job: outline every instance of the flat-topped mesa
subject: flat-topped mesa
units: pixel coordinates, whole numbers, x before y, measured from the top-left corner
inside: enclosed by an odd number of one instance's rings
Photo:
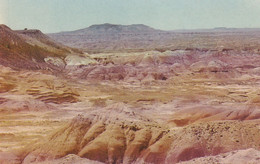
[[[9,39],[12,35],[12,37],[16,36],[23,40],[23,38],[16,34],[23,34],[30,37],[40,39],[50,39],[47,35],[43,34],[40,30],[36,29],[26,30],[28,29],[22,30],[13,30],[7,26],[3,24],[1,26],[0,24],[0,28],[1,32],[0,30],[2,36],[0,37],[5,37],[5,35],[9,37]],[[9,33],[8,35],[6,34]]]
[[[126,25],[122,25],[110,24],[106,23],[102,24],[93,25],[89,27],[81,29],[74,31],[69,31],[49,34],[50,37],[55,40],[71,47],[81,48],[89,52],[103,51],[123,50],[127,49],[128,50],[153,49],[152,47],[155,40],[161,40],[162,36],[168,33],[167,31],[158,30],[148,26],[141,24]]]
[[[54,41],[46,35],[39,30],[35,29],[30,30],[24,29],[26,30],[18,30],[16,31],[11,29],[5,25],[0,25],[0,64],[14,68],[39,69],[50,69],[52,66],[54,70],[53,64],[47,63],[45,59],[49,57],[59,58],[61,60],[69,54],[75,54],[77,55],[81,53],[79,50],[68,47]],[[56,65],[55,68],[56,70]]]
[[[16,32],[26,34],[31,34],[42,33],[40,30],[36,29],[29,29],[25,28],[24,30],[16,30]]]
[[[50,34],[53,35],[61,34],[64,35],[97,35],[104,34],[109,35],[114,34],[112,35],[127,34],[136,34],[140,33],[142,34],[153,33],[157,33],[162,32],[161,30],[157,30],[145,25],[141,24],[125,25],[121,25],[105,23],[106,24],[99,24],[90,26],[86,28],[80,29],[75,31],[71,31],[63,32],[55,34]]]
[[[43,34],[40,30],[36,29],[28,30],[27,29],[23,30],[13,30],[7,26],[5,25],[0,25],[0,34],[1,40],[5,40],[5,42],[9,42],[11,39],[13,43],[14,42],[19,40],[20,44],[22,42],[27,42],[25,37],[23,36],[28,36],[32,38],[39,39],[50,39],[47,35]],[[18,46],[18,43],[17,44]]]
[[[155,32],[160,31],[155,29],[154,29],[148,26],[141,24],[125,25],[119,25],[106,23],[104,24],[93,25],[87,28],[78,31],[84,31],[88,30],[93,31],[113,32],[131,32]]]
[[[41,30],[35,29],[28,29],[30,30],[24,29],[26,30],[18,30],[14,31],[20,34],[22,34],[32,37],[40,38],[38,37],[48,38],[48,36],[47,36],[40,31]]]

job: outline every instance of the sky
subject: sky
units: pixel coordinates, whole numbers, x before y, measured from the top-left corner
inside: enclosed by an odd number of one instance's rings
[[[144,24],[157,29],[167,30],[186,29],[200,29],[220,27],[247,28],[253,28],[260,27],[260,0],[0,0],[0,24],[5,24],[14,30],[27,28],[30,29],[39,29],[46,33],[75,30],[85,28],[91,25],[107,23],[128,25],[131,24]]]

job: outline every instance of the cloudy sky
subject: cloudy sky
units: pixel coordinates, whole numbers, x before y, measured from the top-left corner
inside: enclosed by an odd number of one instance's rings
[[[73,30],[84,28],[94,24],[110,23],[117,24],[145,24],[158,29],[168,30],[181,29],[195,29],[221,27],[235,27],[240,28],[249,27],[260,27],[260,0],[0,0],[0,24],[5,24],[13,29],[34,28],[39,29],[46,33]]]

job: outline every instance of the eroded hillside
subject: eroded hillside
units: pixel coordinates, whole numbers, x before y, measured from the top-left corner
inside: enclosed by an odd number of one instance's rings
[[[1,138],[0,149],[0,163],[139,163],[215,163],[221,163],[233,161],[249,161],[253,163],[259,163],[260,142],[260,97],[259,93],[260,75],[260,55],[257,51],[236,49],[232,50],[210,50],[193,49],[169,50],[161,52],[157,51],[87,54],[83,54],[64,46],[46,40],[45,35],[36,31],[16,32],[10,31],[29,48],[34,43],[49,52],[45,56],[40,54],[42,60],[38,62],[33,60],[30,55],[25,57],[36,69],[29,67],[16,67],[14,59],[1,56],[6,62],[1,63],[0,72],[0,134]],[[4,54],[12,51],[2,47],[0,53]],[[40,63],[46,67],[36,67]],[[58,53],[55,49],[59,49],[63,53]],[[21,51],[22,56],[28,54]],[[15,47],[15,53],[20,52]]]

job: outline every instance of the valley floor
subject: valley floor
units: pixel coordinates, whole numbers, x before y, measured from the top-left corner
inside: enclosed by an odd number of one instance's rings
[[[232,159],[259,164],[260,142],[260,59],[256,54],[238,54],[234,52],[223,54],[212,52],[167,51],[163,53],[156,52],[96,54],[88,56],[99,63],[86,65],[67,65],[61,74],[43,70],[14,70],[8,67],[1,66],[0,71],[0,163],[60,163],[64,162],[71,163],[175,163],[183,161],[187,163],[232,163]]]

